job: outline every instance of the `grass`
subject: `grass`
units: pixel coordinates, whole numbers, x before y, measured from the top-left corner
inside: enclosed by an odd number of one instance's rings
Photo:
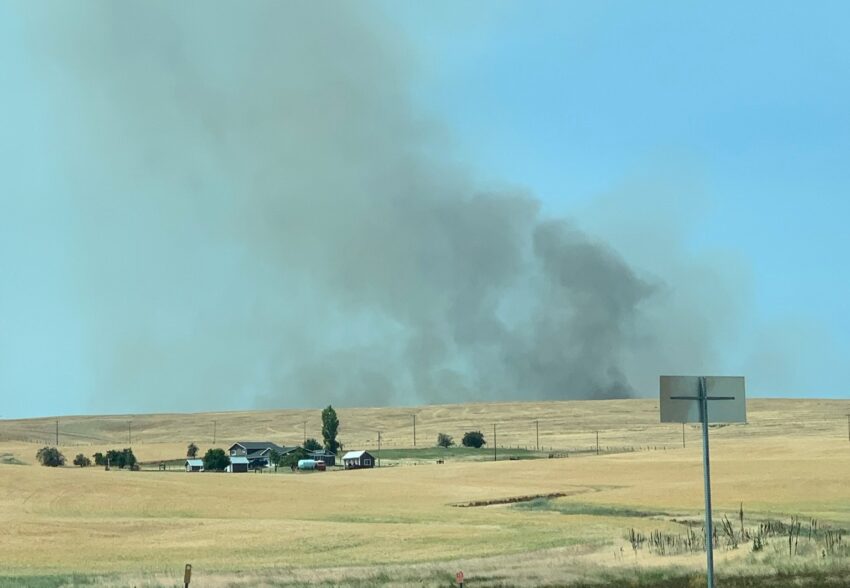
[[[513,508],[520,510],[557,512],[564,515],[582,515],[608,517],[638,517],[642,518],[664,516],[672,516],[671,514],[660,510],[637,509],[611,505],[570,502],[546,498],[537,498],[531,501],[514,504]]]
[[[48,468],[0,464],[0,560],[6,586],[112,585],[176,586],[185,563],[193,563],[198,586],[376,585],[389,584],[448,586],[459,568],[465,571],[472,585],[569,585],[621,579],[652,585],[696,579],[703,562],[702,554],[658,555],[645,549],[634,555],[622,531],[675,533],[680,527],[669,515],[699,521],[703,502],[699,432],[688,430],[688,447],[681,449],[681,427],[657,424],[657,407],[650,401],[597,401],[417,408],[417,445],[443,431],[456,436],[498,420],[500,443],[523,445],[534,431],[532,418],[540,421],[541,445],[582,448],[595,441],[594,427],[603,428],[602,447],[636,447],[635,452],[564,459],[492,460],[492,449],[406,447],[410,410],[346,409],[339,411],[346,447],[375,449],[365,428],[386,430],[382,458],[400,465],[353,472],[278,476],[109,471],[98,468]],[[743,500],[755,521],[790,512],[850,529],[850,464],[845,419],[838,419],[850,405],[812,401],[757,401],[750,410],[751,425],[712,429],[713,490],[716,516],[733,518]],[[719,576],[744,587],[748,579],[786,575],[789,582],[814,577],[827,585],[842,574],[847,558],[817,556],[804,549],[801,531],[799,557],[789,563],[779,552],[788,545],[776,532],[762,552],[745,556],[748,546],[717,553]],[[210,415],[134,416],[134,452],[141,461],[175,459],[184,454],[188,440],[204,431],[199,423]],[[287,433],[296,411],[217,415],[220,446],[241,437],[290,442],[302,437],[303,420]],[[24,424],[4,421],[0,430],[0,454],[31,461],[39,445],[11,435]],[[119,436],[127,427],[108,428],[111,417],[81,417],[66,424],[79,435],[117,436],[104,447],[125,447]],[[564,498],[469,508],[451,506],[557,493]],[[547,457],[548,451],[499,450],[500,456]],[[457,456],[436,465],[437,454]],[[78,446],[67,446],[65,456],[78,454]]]

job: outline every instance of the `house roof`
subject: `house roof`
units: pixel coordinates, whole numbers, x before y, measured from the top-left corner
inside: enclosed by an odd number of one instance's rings
[[[328,451],[324,449],[321,449],[317,450],[307,450],[307,453],[312,456],[335,456],[337,455],[332,452]]]
[[[237,445],[242,447],[249,453],[260,452],[267,449],[269,450],[273,449],[279,452],[288,452],[295,448],[287,448],[268,441],[258,442],[241,441],[233,444],[230,448],[231,449]]]
[[[186,459],[186,464],[192,467],[203,467],[203,460],[201,459]]]
[[[345,454],[342,459],[344,460],[349,459],[358,459],[365,454],[372,456],[367,451],[363,450],[359,451],[350,451]]]
[[[235,456],[237,457],[232,457],[230,458],[231,464],[248,464],[249,462],[248,458],[247,457]]]

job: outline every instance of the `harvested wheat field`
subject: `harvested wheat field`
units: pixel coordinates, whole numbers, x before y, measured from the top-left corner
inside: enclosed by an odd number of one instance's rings
[[[306,474],[227,474],[148,470],[136,472],[71,467],[51,468],[33,466],[35,451],[48,439],[29,436],[50,430],[51,421],[2,421],[0,446],[0,572],[8,585],[181,585],[184,563],[194,565],[193,586],[376,585],[451,585],[456,571],[463,569],[469,586],[522,585],[684,585],[697,581],[704,564],[699,523],[703,508],[701,449],[697,428],[686,428],[686,447],[682,447],[682,427],[658,424],[656,400],[625,400],[432,406],[412,409],[339,409],[345,447],[374,449],[374,432],[381,429],[386,468]],[[748,424],[711,428],[713,495],[718,532],[716,566],[721,585],[758,585],[779,577],[809,585],[850,584],[850,445],[846,423],[850,402],[806,400],[750,400]],[[239,439],[260,439],[292,444],[300,442],[304,420],[309,418],[307,436],[318,436],[319,410],[200,415],[133,415],[132,448],[142,462],[181,458],[189,441],[209,448],[207,423],[216,420],[218,447]],[[62,417],[59,442],[65,457],[127,445],[126,417]],[[503,456],[515,455],[509,447],[534,448],[537,419],[543,451],[521,455],[541,458],[492,461],[492,449],[483,448],[478,456],[446,451],[444,465],[427,457],[439,431],[460,437],[464,430],[481,429],[489,440],[494,422]],[[412,447],[412,414],[417,414],[417,454]],[[596,430],[600,432],[600,456],[595,451]]]

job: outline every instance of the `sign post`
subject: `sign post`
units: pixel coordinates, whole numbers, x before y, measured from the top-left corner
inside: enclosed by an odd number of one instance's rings
[[[186,563],[184,573],[184,588],[188,588],[191,580],[192,570],[192,565]]]
[[[746,422],[745,382],[743,377],[703,377],[681,376],[660,376],[660,413],[661,422],[700,422],[702,426],[705,506],[705,536],[707,567],[707,588],[714,588],[713,541],[713,531],[711,497],[709,437],[708,426],[710,422],[715,423]]]

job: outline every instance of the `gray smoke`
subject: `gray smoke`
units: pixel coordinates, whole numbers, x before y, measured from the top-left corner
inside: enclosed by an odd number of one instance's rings
[[[652,372],[670,326],[646,320],[643,311],[671,294],[670,286],[631,267],[611,246],[582,232],[571,220],[546,218],[534,196],[514,190],[482,192],[452,150],[449,136],[435,121],[419,113],[408,91],[416,68],[407,47],[377,15],[345,3],[252,2],[248,4],[147,2],[57,5],[25,16],[34,69],[42,78],[53,131],[45,156],[62,181],[61,199],[72,204],[70,258],[76,278],[77,308],[87,329],[86,367],[91,377],[91,406],[98,410],[209,409],[258,406],[373,405],[499,399],[612,398],[635,392],[634,373]],[[698,338],[690,343],[698,357],[708,343]]]

